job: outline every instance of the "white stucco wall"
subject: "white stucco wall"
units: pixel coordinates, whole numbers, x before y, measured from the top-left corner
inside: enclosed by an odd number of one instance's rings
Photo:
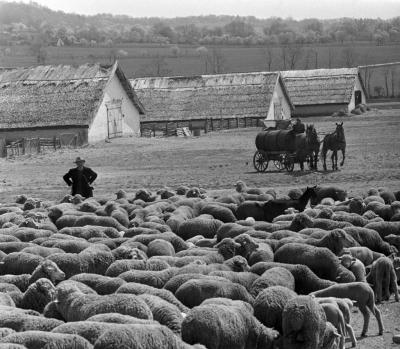
[[[129,98],[118,78],[115,74],[107,85],[104,98],[92,123],[90,126],[88,134],[88,142],[91,143],[104,140],[108,137],[107,122],[107,112],[106,103],[114,99],[122,99],[122,104],[121,108],[123,116],[122,128],[123,136],[127,136],[131,135],[138,136],[140,135],[140,118],[139,111]]]
[[[274,107],[274,103],[279,103],[280,99],[281,101],[281,106],[283,113],[284,114],[283,119],[290,119],[291,117],[291,111],[289,103],[284,93],[280,83],[277,81],[273,95],[272,99],[271,100],[269,109],[268,114],[266,120],[274,120],[275,118]]]
[[[366,97],[361,85],[361,83],[359,78],[358,75],[355,79],[355,83],[350,102],[348,106],[348,112],[349,112],[355,108],[355,91],[359,90],[360,92],[361,90],[361,102],[365,104],[366,102]]]

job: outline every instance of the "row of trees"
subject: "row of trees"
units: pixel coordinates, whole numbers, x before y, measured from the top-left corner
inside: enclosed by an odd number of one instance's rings
[[[55,44],[60,38],[65,45],[82,45],[106,43],[111,41],[115,43],[163,43],[208,45],[213,44],[284,44],[341,43],[353,41],[374,41],[379,45],[389,42],[400,42],[400,16],[389,20],[373,19],[359,19],[347,18],[332,20],[304,19],[300,20],[276,18],[260,19],[253,17],[207,16],[169,19],[149,18],[133,18],[126,16],[114,16],[105,14],[93,16],[84,16],[53,11],[47,8],[34,3],[29,4],[0,2],[0,29],[3,34],[1,45],[14,42],[27,43],[32,42],[32,36],[39,35],[47,42]]]

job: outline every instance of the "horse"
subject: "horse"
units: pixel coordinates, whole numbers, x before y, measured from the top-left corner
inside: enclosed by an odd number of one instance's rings
[[[309,157],[310,165],[310,169],[315,170],[317,170],[318,156],[320,149],[320,141],[315,128],[313,124],[311,124],[306,126],[306,144],[307,152]]]
[[[328,150],[332,151],[331,161],[332,159],[332,170],[338,170],[337,162],[338,158],[337,152],[341,149],[342,155],[342,160],[339,166],[343,166],[345,159],[345,155],[346,143],[343,125],[343,121],[342,123],[336,123],[336,128],[334,132],[326,135],[323,140],[323,144],[321,153],[323,160],[323,167],[325,171],[327,170],[326,163],[326,155]]]
[[[318,153],[319,153],[320,143],[317,133],[313,124],[307,125],[305,135],[304,133],[298,134],[296,136],[295,146],[296,150],[296,161],[299,162],[300,168],[303,172],[304,168],[304,163],[309,156],[310,162],[310,169],[317,169]]]

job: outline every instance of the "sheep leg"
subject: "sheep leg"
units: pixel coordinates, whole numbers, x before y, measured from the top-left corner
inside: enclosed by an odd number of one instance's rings
[[[366,332],[367,334],[369,324],[370,316],[369,312],[366,306],[365,305],[363,306],[359,306],[360,312],[362,313],[364,321],[363,325],[363,329],[361,334],[361,338],[362,337],[366,336]],[[379,324],[379,321],[378,322]]]
[[[378,324],[379,331],[379,335],[381,335],[383,334],[383,330],[384,330],[382,321],[381,316],[381,314],[378,308],[374,305],[374,314],[377,320]]]
[[[350,337],[352,343],[352,347],[356,347],[357,343],[357,341],[353,330],[351,326],[351,325],[346,323],[345,325],[347,333]]]

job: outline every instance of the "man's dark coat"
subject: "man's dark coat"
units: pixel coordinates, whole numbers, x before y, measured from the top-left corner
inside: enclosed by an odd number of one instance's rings
[[[97,177],[97,175],[94,171],[87,167],[84,167],[82,171],[80,176],[78,168],[69,169],[68,173],[63,176],[64,181],[70,186],[72,185],[72,190],[71,194],[74,195],[79,194],[85,197],[93,197],[93,188],[90,186]],[[80,177],[80,181],[79,180]]]

